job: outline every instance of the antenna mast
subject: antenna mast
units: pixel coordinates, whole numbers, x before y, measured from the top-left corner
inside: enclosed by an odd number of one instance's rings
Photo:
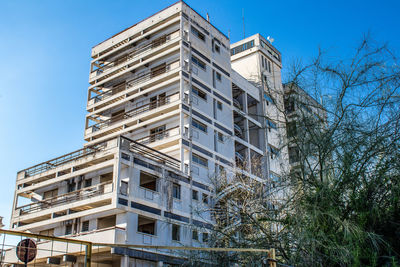
[[[242,8],[242,15],[243,29],[243,37],[245,40],[245,28],[244,13],[244,8]]]

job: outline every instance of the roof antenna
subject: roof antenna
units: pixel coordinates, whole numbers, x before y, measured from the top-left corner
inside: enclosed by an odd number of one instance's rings
[[[209,23],[210,21],[209,14],[208,13],[206,14],[207,20]]]
[[[245,40],[245,29],[244,14],[244,8],[242,8],[242,14],[243,28],[243,37]]]

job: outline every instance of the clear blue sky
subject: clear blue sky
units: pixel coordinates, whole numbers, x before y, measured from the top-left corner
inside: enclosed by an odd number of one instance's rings
[[[17,171],[80,148],[83,143],[84,121],[88,82],[90,54],[91,47],[103,40],[175,2],[171,0],[166,1],[120,0],[107,1],[103,0],[90,1],[72,0],[65,1],[45,0],[38,1],[26,0],[0,0],[0,130],[0,215],[4,217],[8,228]],[[258,33],[275,38],[274,45],[282,52],[284,65],[296,58],[307,59],[315,55],[319,46],[332,51],[338,56],[346,55],[366,31],[371,31],[376,39],[387,42],[398,51],[400,47],[400,20],[398,16],[400,1],[345,0],[331,1],[260,1],[195,0],[186,2],[204,16],[208,11],[212,23],[227,35],[230,31],[231,42],[236,42],[243,37],[242,10],[244,7],[246,36]]]

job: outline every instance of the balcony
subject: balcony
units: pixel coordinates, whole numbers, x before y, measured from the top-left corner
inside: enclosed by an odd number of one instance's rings
[[[125,69],[128,63],[136,57],[146,52],[161,46],[162,45],[178,39],[179,37],[179,31],[177,31],[172,33],[164,35],[154,40],[135,49],[128,54],[114,61],[105,64],[105,61],[96,62],[95,65],[98,68],[93,70],[90,75],[90,80],[96,79],[98,82],[107,78]]]
[[[234,128],[235,134],[236,136],[242,138],[243,136],[243,132],[242,128],[237,124],[234,124]]]
[[[26,172],[22,178],[30,177],[61,166],[78,159],[92,155],[99,151],[104,150],[106,143],[98,144],[80,149],[62,156],[56,158],[42,163],[29,168],[25,169],[19,172]]]
[[[130,110],[122,114],[120,114],[111,118],[98,123],[93,125],[86,129],[85,135],[88,135],[104,129],[107,129],[114,126],[121,128],[125,127],[130,126],[137,123],[137,122],[133,120],[127,121],[122,125],[121,122],[135,117],[141,114],[145,113],[149,111],[153,111],[158,108],[166,105],[171,103],[178,102],[180,98],[179,96],[179,92],[173,94],[148,103]]]
[[[20,211],[19,214],[22,215],[33,213],[59,206],[82,200],[88,199],[97,196],[112,192],[112,182],[106,182],[100,184],[85,188],[72,192],[64,194],[33,203],[19,207],[15,208]]]
[[[159,141],[172,137],[178,136],[180,133],[180,128],[181,127],[178,126],[168,129],[155,133],[149,135],[136,140],[138,143],[145,145]]]
[[[181,164],[180,160],[174,158],[168,155],[150,147],[144,145],[138,142],[123,136],[120,137],[121,141],[121,147],[122,149],[126,149],[133,153],[138,154],[145,158],[150,159],[150,160],[161,164],[168,167],[172,168],[176,170],[180,170]]]
[[[236,99],[234,98],[232,99],[234,107],[238,108],[236,109],[242,110],[242,107],[241,103]]]
[[[120,99],[124,98],[123,92],[127,93],[126,92],[131,89],[152,79],[160,76],[164,74],[167,74],[179,69],[180,65],[179,61],[176,61],[169,63],[159,67],[159,68],[146,71],[136,74],[132,79],[128,81],[124,84],[115,88],[104,91],[104,88],[98,88],[94,90],[98,94],[90,98],[88,102],[88,106],[92,105],[96,103],[101,102],[114,96],[116,97],[112,99],[114,102]]]

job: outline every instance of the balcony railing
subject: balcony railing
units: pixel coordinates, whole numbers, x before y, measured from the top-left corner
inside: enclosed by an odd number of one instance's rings
[[[241,127],[239,125],[235,124],[234,125],[235,135],[239,137],[243,137],[243,131]]]
[[[83,148],[67,154],[48,161],[39,164],[26,169],[21,171],[25,171],[25,177],[27,177],[35,175],[55,168],[59,166],[86,156],[91,155],[103,149],[106,145],[106,143],[102,143]]]
[[[180,170],[180,166],[181,162],[179,160],[157,150],[144,145],[138,142],[123,136],[121,136],[121,147],[127,149],[132,152],[140,155],[151,160],[162,164],[166,166],[171,167],[175,169]]]
[[[152,79],[158,76],[175,70],[179,68],[181,66],[180,65],[179,61],[175,61],[166,65],[162,68],[160,68],[156,70],[152,70],[145,72],[139,73],[132,79],[121,87],[122,86],[108,90],[90,98],[90,100],[93,99],[95,103],[106,99],[116,94],[129,89],[138,84],[143,83]]]
[[[179,100],[179,92],[173,94],[148,103],[130,110],[122,114],[120,114],[111,118],[96,124],[89,126],[92,128],[92,132],[107,128],[126,119],[128,119],[138,115],[157,108],[171,103]]]
[[[240,110],[242,110],[242,105],[241,104],[237,99],[233,98],[232,101],[233,101],[233,105]]]
[[[164,130],[156,133],[150,134],[150,135],[136,140],[136,142],[138,142],[141,144],[147,144],[162,140],[170,137],[177,136],[180,134],[180,130],[179,126],[176,126],[176,127]]]
[[[135,49],[127,55],[123,57],[112,62],[110,62],[106,64],[99,64],[98,68],[93,70],[91,73],[92,74],[94,73],[94,76],[92,75],[91,78],[110,72],[113,69],[118,66],[120,66],[129,61],[138,55],[139,55],[164,44],[170,42],[179,38],[179,31],[176,32],[164,35],[156,39],[151,42],[141,46]],[[178,33],[178,37],[172,39],[173,34]]]
[[[72,192],[57,196],[33,203],[16,208],[20,210],[20,215],[23,215],[51,208],[62,205],[82,200],[87,199],[107,193],[112,192],[112,181],[107,182],[88,187]]]

